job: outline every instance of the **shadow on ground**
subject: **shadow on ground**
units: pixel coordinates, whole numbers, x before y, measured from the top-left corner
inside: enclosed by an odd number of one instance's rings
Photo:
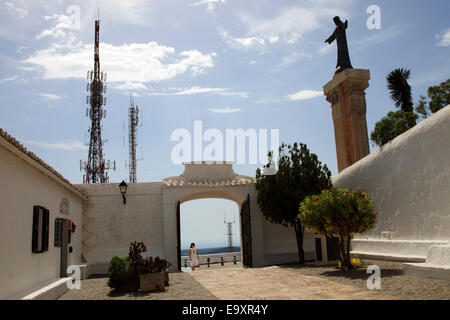
[[[328,277],[333,278],[338,277],[342,278],[366,280],[371,275],[367,271],[367,267],[371,264],[366,264],[362,267],[357,269],[349,270],[343,270],[339,269],[336,265],[338,263],[322,264],[323,265],[317,264],[308,263],[302,264],[297,263],[295,264],[283,264],[278,266],[285,269],[297,270],[301,272],[304,271],[308,274],[313,273],[314,275]],[[402,269],[389,268],[381,268],[381,274],[383,278],[405,275]]]

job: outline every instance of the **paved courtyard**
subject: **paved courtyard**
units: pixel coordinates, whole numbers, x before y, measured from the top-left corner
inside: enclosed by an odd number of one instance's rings
[[[390,299],[439,299],[450,300],[450,282],[409,276],[404,275],[400,263],[377,261],[363,261],[367,265],[375,264],[381,267],[381,290],[367,290],[366,283],[368,275],[365,268],[347,272],[338,270],[333,265],[323,266],[309,264],[302,266],[293,264],[260,268],[243,268],[238,265],[226,264],[223,268],[219,265],[209,268],[203,266],[194,272],[170,273],[170,285],[165,292],[149,293],[128,293],[114,294],[106,284],[107,278],[99,278],[82,280],[82,290],[72,290],[63,295],[60,299],[168,299],[182,300],[189,299],[197,300],[228,299],[232,300],[239,299],[249,300],[270,299],[296,300],[337,299],[351,300],[356,299],[369,300]]]

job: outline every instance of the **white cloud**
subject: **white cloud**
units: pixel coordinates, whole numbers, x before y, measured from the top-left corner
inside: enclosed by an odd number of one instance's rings
[[[330,18],[336,15],[347,16],[345,8],[350,0],[337,3],[326,0],[327,1],[315,1],[307,2],[303,5],[292,6],[283,8],[270,18],[256,17],[251,14],[241,13],[240,17],[242,21],[246,26],[247,30],[244,36],[235,38],[228,35],[226,31],[222,29],[218,29],[220,35],[232,48],[239,49],[246,49],[253,48],[260,49],[270,44],[280,43],[289,44],[294,44],[304,37],[308,33],[314,31],[322,27],[326,21],[330,22]]]
[[[57,15],[59,14],[55,14],[51,16],[45,16],[43,20],[56,20],[56,25],[49,29],[45,29],[39,34],[36,37],[37,40],[41,39],[41,38],[49,36],[56,39],[59,38],[64,38],[66,35],[66,30],[70,30],[75,28],[74,22],[72,17],[63,14]]]
[[[150,89],[144,84],[140,82],[127,81],[127,82],[116,84],[113,83],[111,86],[113,90],[114,89],[122,91],[126,91],[130,92],[137,91],[146,91]]]
[[[222,27],[218,27],[217,29],[220,36],[231,48],[239,50],[243,50],[245,51],[251,49],[263,49],[266,43],[265,39],[257,36],[247,37],[242,38],[234,37],[230,36]]]
[[[227,107],[225,108],[209,108],[208,110],[212,112],[217,113],[225,114],[239,112],[243,110],[239,108],[233,108]]]
[[[7,10],[17,13],[22,19],[28,16],[28,9],[27,9],[23,0],[19,0],[17,1],[13,1],[5,2],[5,7],[6,5]]]
[[[226,3],[226,0],[200,0],[196,2],[191,4],[191,6],[196,6],[205,5],[208,7],[206,7],[208,12],[213,13],[217,5]]]
[[[288,95],[287,98],[289,100],[303,100],[310,99],[323,95],[323,93],[322,91],[314,90],[302,90],[295,93]]]
[[[31,140],[24,140],[24,142],[35,146],[47,149],[58,149],[62,150],[71,151],[86,150],[87,146],[83,143],[78,141],[70,142],[59,142],[53,143],[43,142],[39,142]]]
[[[311,55],[304,52],[295,51],[281,58],[281,63],[280,61],[279,67],[285,67],[290,65],[296,62],[301,59],[309,59],[313,57]]]
[[[226,96],[237,96],[243,98],[247,98],[249,93],[245,92],[233,91],[227,88],[213,88],[194,86],[190,88],[178,89],[175,88],[175,92],[173,89],[166,92],[152,92],[147,95],[151,95],[172,96],[183,95],[206,94],[212,94]]]
[[[59,96],[55,94],[45,93],[39,93],[39,97],[40,95],[42,99],[49,101],[61,100],[62,98]]]
[[[204,73],[208,69],[214,67],[213,59],[216,53],[204,54],[196,50],[182,51],[178,55],[173,47],[167,47],[154,42],[147,43],[134,43],[119,45],[118,46],[106,43],[100,43],[100,58],[103,71],[108,72],[108,81],[115,82],[137,82],[141,83],[171,79],[182,74],[188,74],[195,76]],[[25,68],[33,67],[43,79],[85,78],[87,70],[91,70],[93,66],[93,44],[75,43],[71,40],[62,45],[54,43],[48,48],[36,51],[27,58],[21,61]]]
[[[9,77],[0,79],[0,84],[6,83],[9,82],[15,81],[19,78],[16,76],[12,76],[14,77]]]
[[[441,34],[436,35],[437,45],[438,46],[450,46],[450,28],[449,28],[439,33]]]
[[[376,29],[368,31],[368,36],[362,39],[354,41],[350,41],[350,46],[352,47],[359,48],[370,45],[379,44],[394,38],[398,36],[408,30],[410,26],[403,24],[398,23],[385,29],[376,30]]]

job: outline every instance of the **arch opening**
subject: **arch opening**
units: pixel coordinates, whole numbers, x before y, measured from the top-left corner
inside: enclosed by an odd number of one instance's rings
[[[222,192],[213,192],[203,193],[197,193],[180,198],[179,219],[179,240],[180,250],[178,259],[181,261],[181,271],[193,271],[190,266],[189,251],[190,244],[194,242],[199,255],[199,267],[203,268],[222,266],[222,259],[224,266],[240,266],[241,254],[241,239],[240,212],[241,202],[238,195]]]

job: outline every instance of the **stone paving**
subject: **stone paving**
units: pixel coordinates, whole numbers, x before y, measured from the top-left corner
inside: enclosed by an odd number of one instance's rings
[[[82,280],[82,290],[70,290],[59,299],[153,299],[186,300],[239,299],[248,300],[271,299],[293,300],[340,299],[345,300],[362,299],[378,300],[383,299],[389,300],[404,299],[429,299],[450,300],[450,282],[446,281],[409,276],[403,274],[401,263],[363,260],[364,265],[376,264],[381,268],[381,290],[367,290],[366,282],[369,275],[364,268],[346,272],[339,270],[333,265],[323,265],[307,264],[303,266],[296,264],[258,268],[243,268],[239,265],[227,264],[223,267],[215,265],[210,268],[203,266],[193,272],[170,273],[170,285],[165,292],[145,293],[126,293],[114,294],[106,284],[108,278],[101,278]]]
[[[270,266],[272,267],[213,270],[209,270],[190,273],[190,275],[219,299],[260,300],[317,300],[321,299],[346,300],[394,300],[398,298],[383,293],[333,281],[323,277],[308,275],[301,272],[297,269],[277,266]]]
[[[61,300],[107,300],[111,299],[132,300],[217,300],[217,298],[186,273],[181,272],[179,273],[171,273],[169,276],[169,286],[165,288],[165,292],[152,292],[142,293],[138,292],[126,293],[114,293],[107,285],[108,277],[95,278],[83,280],[81,282],[81,290],[70,290],[59,298]]]
[[[406,275],[403,272],[402,263],[396,262],[365,260],[361,259],[366,267],[370,265],[378,265],[381,270],[381,288],[379,292],[391,295],[401,299],[426,300],[450,300],[450,282],[443,280],[425,278]],[[341,283],[367,289],[366,282],[369,275],[364,268],[347,272],[338,270],[333,266],[319,266],[311,264],[303,267],[296,265],[287,265],[283,267],[289,269],[293,269],[307,275],[323,277],[330,280]]]

